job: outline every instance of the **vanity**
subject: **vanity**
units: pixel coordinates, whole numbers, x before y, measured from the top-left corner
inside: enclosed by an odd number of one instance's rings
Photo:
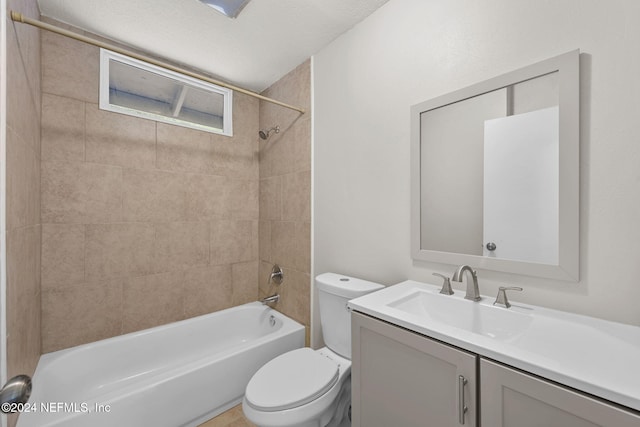
[[[480,295],[474,268],[573,283],[580,281],[579,206],[580,182],[580,52],[575,50],[411,106],[411,255],[415,266],[433,263],[461,266],[451,279],[460,282],[467,273],[467,294],[452,291],[447,276],[443,287],[409,280],[348,302],[352,318],[352,426],[357,427],[469,426],[474,427],[640,427],[640,328],[520,303],[509,305],[503,288],[496,298]]]
[[[349,302],[352,313],[352,426],[357,427],[419,426],[548,427],[585,427],[589,426],[640,427],[640,328],[514,302],[510,308],[493,305],[494,298],[484,296],[477,302],[464,299],[463,292],[441,295],[439,286],[413,281],[406,281]]]

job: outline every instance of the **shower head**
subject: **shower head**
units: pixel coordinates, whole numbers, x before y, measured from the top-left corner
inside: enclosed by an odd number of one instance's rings
[[[269,138],[270,134],[272,131],[277,134],[278,132],[279,134],[280,130],[279,126],[275,126],[266,131],[262,130],[259,131],[259,136],[262,140],[266,140]]]

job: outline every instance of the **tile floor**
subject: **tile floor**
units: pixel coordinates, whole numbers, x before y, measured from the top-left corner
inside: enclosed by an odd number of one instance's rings
[[[242,405],[240,404],[210,420],[199,426],[200,427],[257,427],[246,419],[242,411]]]

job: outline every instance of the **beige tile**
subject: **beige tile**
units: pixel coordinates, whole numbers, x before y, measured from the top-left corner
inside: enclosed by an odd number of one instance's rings
[[[92,282],[62,288],[43,291],[42,296],[42,349],[45,353],[107,338],[121,334],[122,314],[122,279]]]
[[[211,143],[211,134],[206,132],[196,130],[162,123],[157,123],[157,167],[160,169],[173,171],[197,173],[213,173],[216,169],[216,164],[219,160]]]
[[[281,100],[286,99],[288,103],[300,106],[308,111],[303,115],[293,111],[279,108],[261,101],[260,110],[260,127],[270,126],[277,123],[281,128],[281,132],[266,143],[260,145],[260,177],[264,178],[296,172],[311,170],[310,163],[310,116],[310,67],[308,61],[290,72],[262,93],[268,96]]]
[[[211,173],[234,178],[254,179],[257,180],[259,175],[259,160],[257,143],[252,141],[246,142],[241,142],[222,135],[212,135],[211,146],[213,161],[213,166],[207,170]]]
[[[180,174],[155,171],[145,171],[126,168],[123,172],[123,216],[125,221],[140,221],[155,222],[178,221],[187,220],[187,198],[189,182],[188,177]]]
[[[158,140],[157,160],[159,169],[183,172],[211,174],[237,178],[252,179],[258,179],[258,144],[255,138],[251,139],[247,137],[247,130],[237,131],[241,128],[252,126],[257,133],[257,114],[255,118],[247,117],[247,120],[242,120],[234,124],[236,136],[230,137],[162,123],[158,123],[157,142]]]
[[[20,137],[13,130],[8,130],[6,145],[7,164],[6,177],[6,193],[7,229],[11,230],[20,227],[40,223],[40,171],[38,154]]]
[[[310,108],[310,59],[299,65],[284,76],[263,92],[267,96],[274,96],[276,99],[299,106],[307,110]],[[294,111],[276,108],[271,108],[278,113],[298,114]]]
[[[257,260],[258,254],[258,226],[257,221],[212,220],[211,225],[210,250],[212,265],[231,264],[247,261],[253,261]]]
[[[125,281],[123,296],[123,307],[122,328],[124,333],[140,330],[180,320],[184,318],[183,276],[174,272],[161,274],[143,276],[129,279]]]
[[[48,162],[43,161],[41,165],[42,223],[101,223],[116,222],[122,220],[122,170],[117,167],[86,163]]]
[[[197,316],[228,308],[233,305],[232,296],[233,296],[232,283],[231,266],[227,265],[222,265],[196,269],[190,269],[183,272],[184,284],[184,305],[185,317],[190,317]]]
[[[42,256],[41,277],[43,289],[67,286],[84,282],[85,242],[85,225],[63,224],[44,224],[42,228]]]
[[[292,155],[295,172],[311,171],[311,112],[309,111],[306,115],[300,118],[295,124],[293,131],[293,136],[294,144],[292,148]]]
[[[259,216],[259,181],[253,180],[229,179],[227,184],[228,188],[227,205],[227,211],[226,216],[233,219],[252,220],[257,220]]]
[[[295,122],[289,122],[281,120],[276,120],[281,126],[281,131],[277,136],[269,140],[270,143],[261,148],[260,161],[265,164],[265,170],[261,175],[262,178],[282,175],[294,172],[301,168],[296,163],[296,151],[300,148],[297,146],[301,143],[296,139],[297,133],[297,121],[302,119],[298,117]]]
[[[258,261],[249,262],[234,264],[231,266],[233,291],[233,305],[239,305],[258,300]]]
[[[214,173],[230,177],[258,180],[259,173],[259,140],[258,136],[259,124],[259,100],[239,93],[235,93],[233,104],[233,119],[234,126],[232,138],[221,135],[212,134],[212,148],[216,158]]]
[[[186,201],[186,218],[189,220],[205,220],[225,217],[230,210],[229,203],[229,198],[231,189],[229,181],[226,177],[211,175],[194,174],[185,176],[188,182]]]
[[[156,155],[156,122],[126,115],[100,110],[97,104],[86,104],[86,162],[109,164],[138,169],[151,169],[155,167]]]
[[[260,180],[259,197],[259,214],[261,220],[281,220],[282,204],[282,181],[281,177],[274,177]]]
[[[42,54],[41,58],[42,70],[42,92],[64,96],[96,104],[98,103],[99,93],[99,48],[62,36],[44,30],[41,34],[42,40]]]
[[[47,94],[42,95],[42,141],[41,152],[43,160],[54,161],[71,161],[80,162],[84,161],[84,155],[85,145],[84,140],[85,134],[85,103],[74,99]]]
[[[272,168],[272,164],[275,160],[274,156],[271,153],[275,146],[275,142],[270,139],[266,141],[261,141],[259,147],[259,176],[260,180],[268,178],[273,177]],[[262,121],[260,128],[268,128],[268,125],[262,125]],[[263,104],[261,101],[261,105]]]
[[[34,27],[17,23],[13,23],[7,26],[8,40],[14,38],[19,41],[20,54],[28,81],[32,92],[31,96],[34,98],[35,105],[39,105],[39,101],[41,89],[40,81],[41,79],[40,50],[40,31]],[[28,17],[36,20],[40,17],[37,0],[10,0],[8,4],[7,10],[17,11]],[[9,55],[9,60],[16,57]]]
[[[85,237],[85,272],[87,280],[104,280],[108,278],[147,275],[155,272],[155,235],[156,231],[154,225],[141,223],[118,223],[114,224],[91,224],[86,226]]]
[[[236,92],[233,94],[233,124],[234,122],[233,137],[234,141],[243,144],[249,144],[253,150],[257,152],[260,141],[258,136],[259,124],[259,115],[260,101],[253,97]]]
[[[40,240],[41,230],[40,225],[16,229],[7,233],[7,282],[6,289],[7,307],[6,311],[7,343],[7,363],[9,374],[13,376],[22,373],[32,374],[34,370],[41,352],[40,341],[40,277],[38,271],[40,267]]]
[[[294,261],[294,266],[297,270],[308,274],[310,273],[311,255],[311,222],[296,222],[295,229],[295,248],[296,246]]]
[[[24,296],[37,295],[40,291],[40,276],[39,272],[41,260],[41,225],[33,225],[13,230],[7,232],[7,289],[14,289]]]
[[[309,274],[304,273],[294,270],[290,270],[288,273],[288,280],[287,284],[289,292],[287,296],[287,301],[285,301],[288,309],[286,314],[306,326],[310,326],[310,278]]]
[[[310,209],[311,205],[311,177],[310,172],[302,172],[300,173],[287,174],[282,177],[282,205],[283,203],[282,216],[282,220],[310,221],[311,217]]]
[[[155,260],[157,272],[166,271],[171,271],[191,267],[209,265],[209,223],[205,222],[175,222],[171,223],[156,224],[156,253]]]
[[[276,263],[284,267],[295,268],[297,263],[296,226],[296,222],[272,221],[271,240],[271,260]]]
[[[7,61],[6,74],[7,81],[6,96],[6,117],[7,129],[12,130],[35,151],[39,153],[40,129],[40,110],[39,95],[28,78],[26,66],[22,60],[22,52],[20,52],[14,31],[7,30],[7,56],[13,60]]]
[[[271,221],[265,220],[260,220],[259,223],[259,259],[262,260],[267,261],[271,260]]]

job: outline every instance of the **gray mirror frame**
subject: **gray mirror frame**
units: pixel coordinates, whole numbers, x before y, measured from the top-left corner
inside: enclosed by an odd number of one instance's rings
[[[579,281],[579,122],[580,118],[579,81],[579,50],[574,50],[433,99],[411,107],[411,253],[414,260],[457,265],[467,264],[476,268],[537,277],[570,281]],[[421,249],[420,196],[420,116],[422,112],[453,103],[553,72],[559,72],[559,136],[560,140],[559,163],[560,167],[559,184],[559,259],[558,265],[551,265]]]

